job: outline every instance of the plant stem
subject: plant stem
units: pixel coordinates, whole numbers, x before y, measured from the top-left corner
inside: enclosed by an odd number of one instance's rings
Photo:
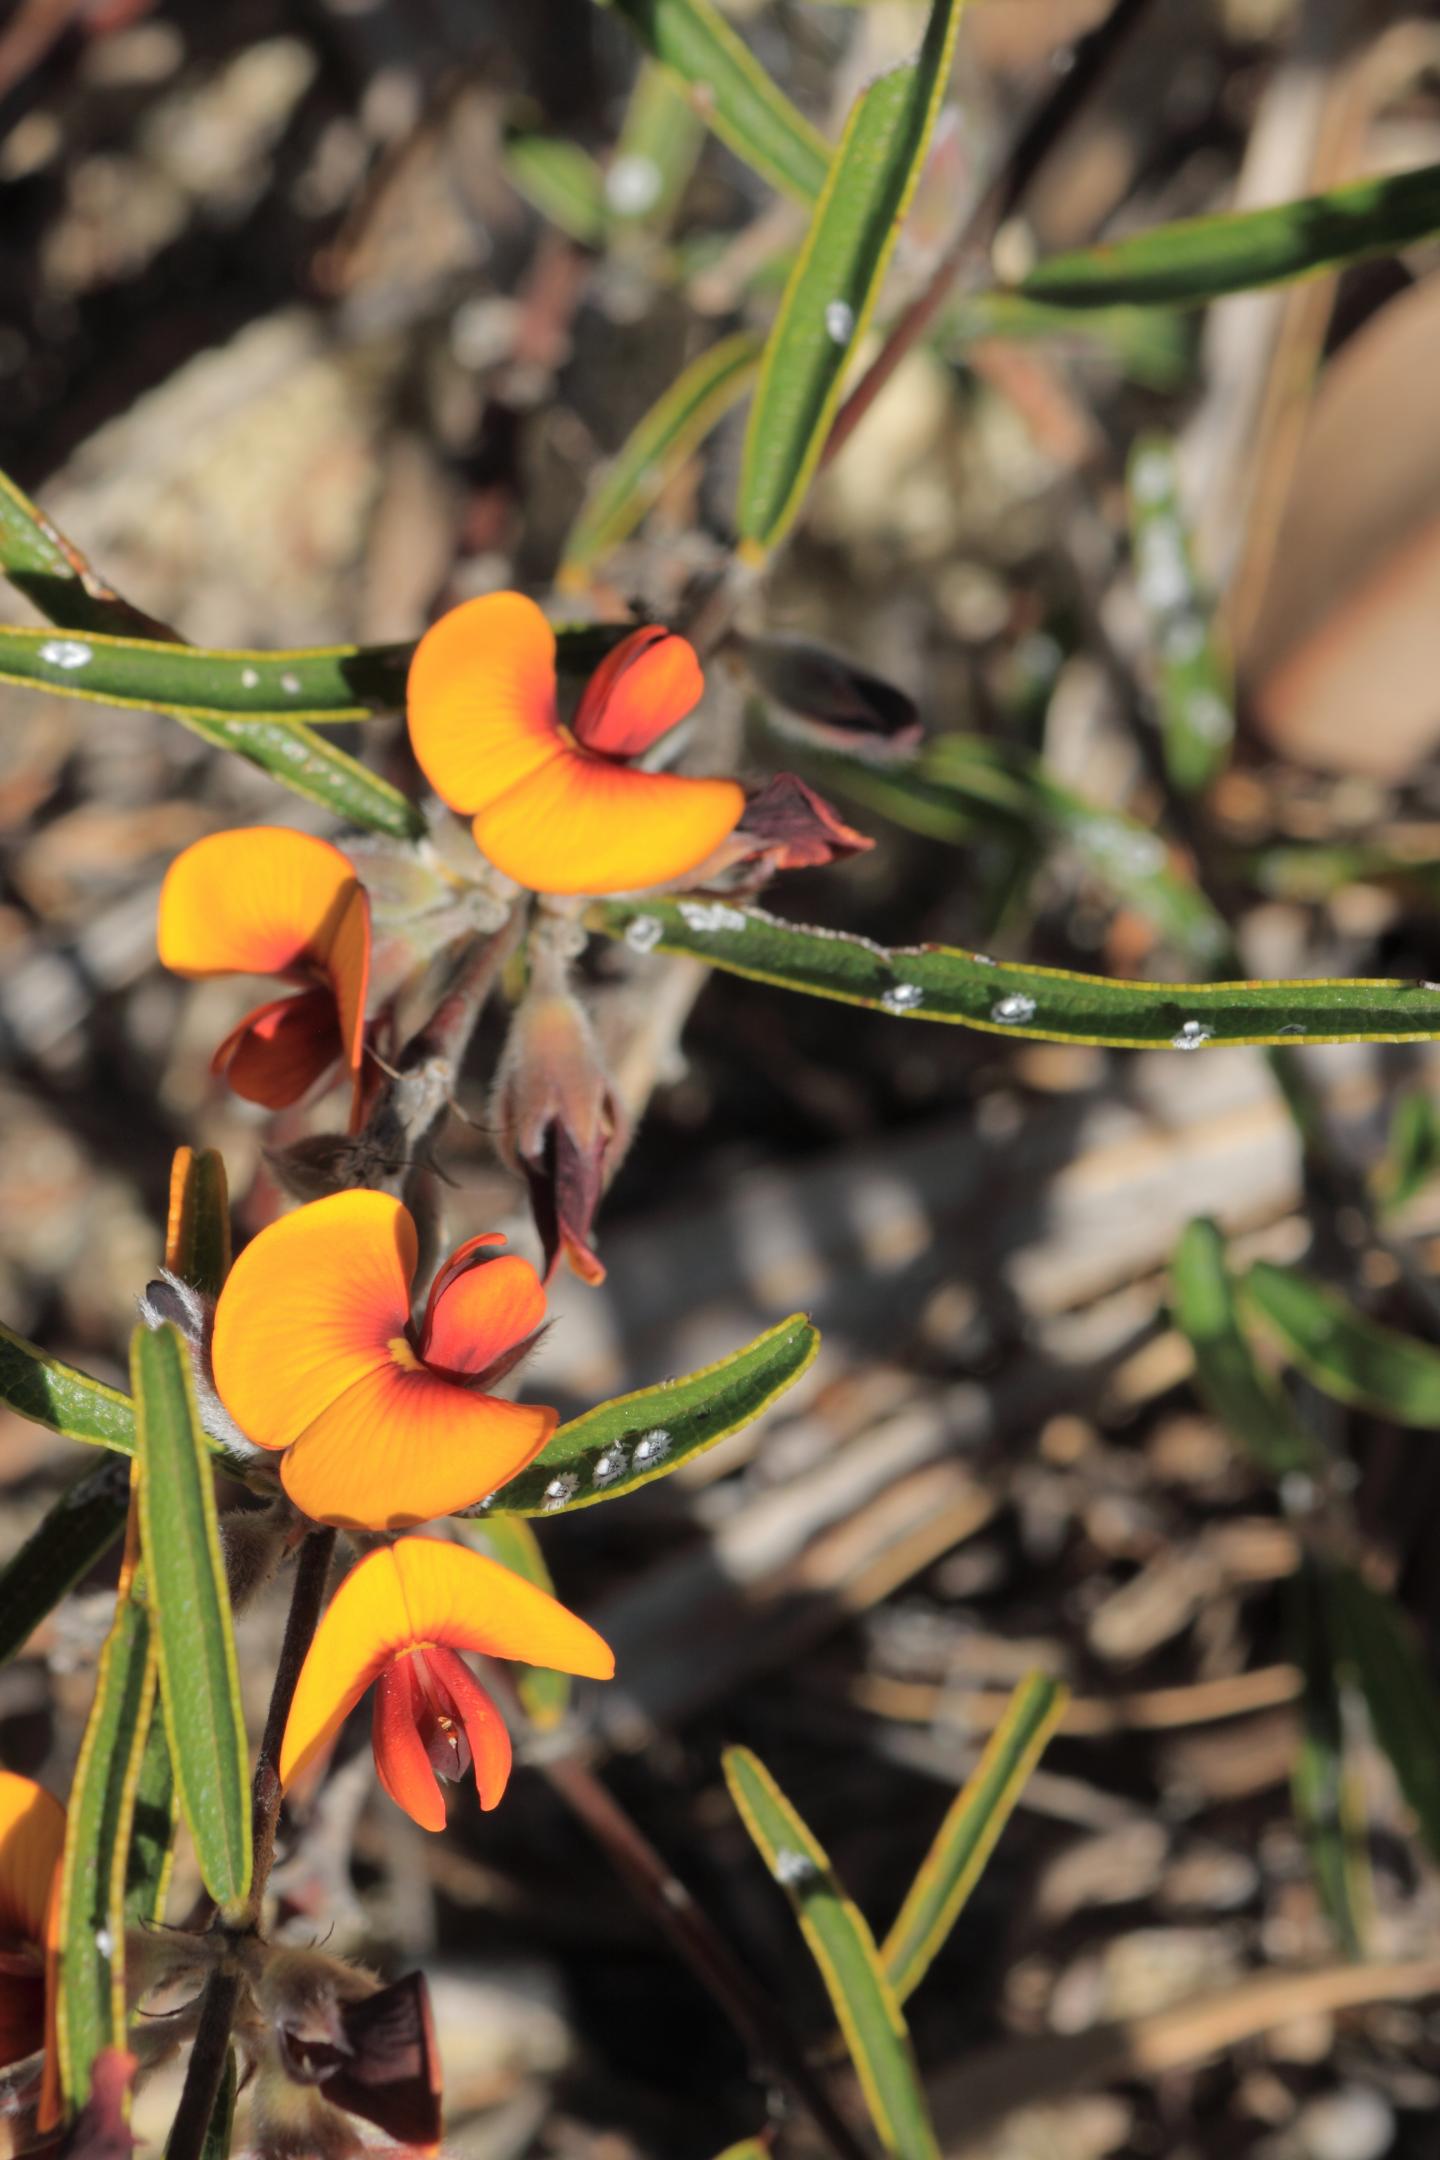
[[[166,2146],[166,2160],[200,2160],[224,2077],[230,2046],[230,2036],[241,1985],[239,1973],[228,1966],[214,1970],[207,1983],[183,2088]]]
[[[1023,128],[1002,167],[980,197],[955,240],[935,268],[928,283],[893,324],[883,346],[837,414],[821,459],[827,464],[849,438],[902,360],[932,325],[960,277],[987,254],[1001,226],[1013,212],[1060,137],[1081,110],[1121,44],[1148,5],[1148,0],[1115,0],[1108,15],[1072,47],[1067,68]]]
[[[790,2090],[838,2160],[868,2160],[866,2146],[845,2121],[791,2033],[780,2007],[750,1975],[677,1876],[596,1776],[574,1756],[537,1763],[546,1780],[597,1841],[616,1870],[728,2018],[754,2058]]]
[[[252,1784],[252,1885],[249,1904],[250,1926],[257,1926],[273,1858],[281,1799],[279,1761],[281,1746],[299,1675],[320,1619],[337,1533],[333,1527],[316,1527],[305,1536],[299,1549],[289,1613]]]
[[[333,1527],[318,1527],[307,1533],[299,1547],[289,1613],[252,1784],[252,1888],[243,1920],[227,1935],[256,1933],[274,1853],[281,1798],[278,1764],[282,1740],[300,1672],[320,1618],[337,1533]],[[224,2074],[242,1981],[237,1967],[227,1959],[218,1964],[207,1983],[178,2108],[166,2149],[166,2160],[200,2160]]]

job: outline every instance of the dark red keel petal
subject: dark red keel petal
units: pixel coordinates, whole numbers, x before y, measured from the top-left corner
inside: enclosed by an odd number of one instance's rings
[[[372,1739],[377,1775],[387,1795],[421,1827],[437,1832],[445,1827],[446,1808],[422,1728],[428,1717],[428,1703],[412,1656],[403,1657],[385,1669],[375,1687],[372,1723]]]
[[[494,1703],[456,1652],[434,1645],[425,1652],[431,1683],[444,1699],[443,1715],[461,1726],[473,1765],[477,1792],[482,1810],[494,1809],[504,1794],[512,1764],[512,1747],[509,1732]]]
[[[250,1013],[217,1048],[211,1065],[241,1097],[272,1109],[284,1108],[301,1099],[339,1060],[343,1050],[334,995],[328,988],[316,988],[264,1004]]]

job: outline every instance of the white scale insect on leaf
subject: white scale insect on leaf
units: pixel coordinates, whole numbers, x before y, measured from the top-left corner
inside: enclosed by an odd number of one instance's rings
[[[550,1512],[562,1508],[573,1498],[579,1487],[579,1476],[573,1473],[564,1473],[557,1476],[548,1483],[542,1496],[541,1506],[543,1511]]]
[[[1172,1048],[1184,1051],[1196,1051],[1213,1038],[1214,1030],[1212,1026],[1196,1020],[1187,1020],[1172,1039]]]
[[[630,920],[624,931],[624,942],[633,950],[642,954],[651,952],[659,943],[663,934],[663,923],[658,917],[647,915],[637,915]]]
[[[818,1872],[814,1862],[806,1853],[790,1848],[780,1848],[775,1854],[773,1869],[776,1879],[785,1885],[793,1888],[813,1879]]]
[[[742,911],[720,902],[709,903],[682,901],[678,903],[678,911],[686,926],[696,933],[704,934],[725,931],[743,931],[747,926],[747,918]]]
[[[1002,997],[992,1006],[990,1016],[992,1021],[1005,1025],[1023,1025],[1034,1018],[1036,1010],[1035,1000],[1027,994],[1015,992]]]
[[[598,1486],[604,1486],[612,1483],[624,1474],[628,1466],[627,1456],[623,1447],[611,1446],[605,1449],[595,1462],[593,1470],[593,1481]]]
[[[635,1469],[651,1467],[668,1453],[673,1443],[672,1433],[663,1428],[655,1428],[642,1435],[634,1448],[633,1465]]]
[[[854,332],[855,320],[853,308],[845,300],[836,298],[827,303],[824,313],[825,328],[829,337],[837,344],[847,343]]]
[[[38,657],[47,664],[66,670],[76,670],[89,664],[93,657],[92,648],[83,642],[67,639],[52,639],[42,643],[38,649]]]

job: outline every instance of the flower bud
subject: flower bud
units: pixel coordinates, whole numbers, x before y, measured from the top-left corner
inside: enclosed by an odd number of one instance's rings
[[[627,1122],[606,1075],[588,1018],[573,995],[538,974],[516,1013],[496,1078],[492,1110],[501,1157],[526,1178],[534,1218],[544,1247],[547,1281],[563,1253],[575,1275],[592,1286],[604,1280],[604,1269],[592,1247],[592,1224],[599,1200],[618,1166],[628,1139]]]

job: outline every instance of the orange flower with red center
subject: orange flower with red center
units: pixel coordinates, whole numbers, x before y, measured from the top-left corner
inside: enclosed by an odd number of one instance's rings
[[[519,593],[503,592],[469,601],[442,617],[419,642],[410,669],[408,694],[410,741],[423,772],[447,805],[472,818],[476,842],[495,867],[525,888],[558,895],[639,890],[678,879],[703,864],[741,819],[745,796],[736,782],[643,771],[633,765],[694,707],[704,687],[698,659],[688,642],[657,627],[640,628],[615,647],[588,682],[570,728],[558,717],[555,636],[539,607]]]
[[[48,1911],[64,1844],[65,1810],[51,1794],[28,1778],[0,1770],[0,2069],[22,2059],[43,2045],[45,2034],[45,1950]]]
[[[347,857],[326,841],[286,828],[258,827],[212,835],[186,848],[169,867],[160,894],[158,940],[160,961],[177,974],[197,978],[238,974],[275,975],[301,986],[299,994],[275,999],[250,1012],[216,1050],[212,1066],[241,1097],[277,1110],[303,1097],[339,1061],[352,1077],[352,1124],[359,1111],[371,938],[369,901]]]
[[[405,1538],[369,1554],[346,1577],[323,1617],[301,1671],[282,1744],[279,1776],[286,1787],[327,1747],[368,1688],[377,1681],[372,1730],[377,1773],[387,1794],[424,1829],[443,1829],[446,1811],[439,1780],[457,1781],[473,1770],[482,1810],[498,1805],[512,1766],[510,1737],[497,1709],[457,1652],[468,1651],[598,1679],[613,1677],[614,1655],[592,1628],[526,1579],[469,1549],[431,1539]]]
[[[372,1530],[403,1528],[468,1507],[519,1473],[545,1445],[559,1420],[555,1409],[500,1400],[486,1390],[522,1357],[545,1320],[545,1292],[528,1261],[489,1251],[506,1240],[495,1233],[469,1239],[438,1270],[419,1324],[412,1321],[412,1284],[418,1260],[418,1234],[402,1203],[383,1193],[355,1189],[317,1201],[263,1229],[240,1254],[219,1294],[211,1349],[216,1388],[227,1411],[255,1446],[282,1453],[281,1480],[294,1504],[316,1520]]]

